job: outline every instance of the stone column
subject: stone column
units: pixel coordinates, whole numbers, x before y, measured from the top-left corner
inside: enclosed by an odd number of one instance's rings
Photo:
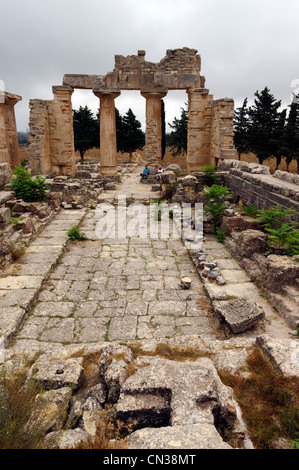
[[[141,94],[146,100],[146,134],[145,155],[147,164],[152,167],[157,168],[161,165],[162,161],[162,147],[161,143],[162,137],[161,112],[161,99],[168,93],[164,92],[141,92]]]
[[[20,165],[19,150],[17,131],[15,116],[14,106],[22,99],[21,96],[12,94],[11,93],[3,92],[3,100],[0,101],[0,163],[5,163],[3,162],[9,163],[12,168]]]
[[[234,144],[234,131],[233,127],[234,107],[234,100],[229,98],[223,98],[213,102],[212,126],[211,141],[211,155],[215,161],[226,159],[237,159],[237,153]]]
[[[188,119],[188,136],[187,163],[188,171],[199,171],[205,163],[213,163],[210,153],[211,139],[212,116],[213,96],[209,94],[209,90],[201,88],[188,89],[188,104],[189,108]]]
[[[69,86],[53,86],[52,88],[54,96],[54,100],[49,108],[49,132],[51,157],[52,171],[56,171],[57,175],[67,175],[74,176],[75,172],[75,157],[74,144],[73,121],[72,106],[71,97],[73,92],[73,88]]]
[[[103,176],[117,176],[117,152],[116,129],[115,108],[115,104],[114,100],[120,95],[120,91],[111,91],[110,90],[98,92],[94,90],[94,94],[100,99],[100,171]]]
[[[33,175],[37,175],[35,174],[41,175],[49,173],[52,171],[51,153],[50,145],[49,124],[49,112],[48,110],[52,108],[53,102],[49,100],[42,100],[34,99],[29,101],[30,115],[29,123],[30,135],[30,143],[28,151],[28,157],[29,165]]]

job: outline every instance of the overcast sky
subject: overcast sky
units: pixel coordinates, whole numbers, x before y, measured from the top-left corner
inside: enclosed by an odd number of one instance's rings
[[[290,103],[292,92],[299,92],[299,0],[112,0],[1,0],[0,57],[0,78],[4,83],[5,90],[22,96],[23,100],[15,106],[18,130],[23,132],[28,128],[29,112],[29,98],[52,99],[52,85],[62,84],[63,75],[67,73],[97,74],[103,75],[114,69],[114,54],[131,55],[142,49],[146,50],[146,60],[158,62],[165,56],[167,49],[187,47],[197,49],[202,58],[202,73],[206,78],[206,86],[215,99],[229,97],[235,99],[235,107],[240,107],[245,97],[252,103],[256,91],[268,86],[276,99],[282,100],[284,108]],[[122,115],[131,107],[139,120],[144,123],[145,101],[138,92],[123,92],[115,103]],[[171,91],[164,100],[166,108],[166,122],[172,122],[174,116],[178,116],[188,97],[184,91],[177,92]],[[98,106],[98,100],[91,91],[75,91],[72,99],[73,109],[86,104],[95,112]]]

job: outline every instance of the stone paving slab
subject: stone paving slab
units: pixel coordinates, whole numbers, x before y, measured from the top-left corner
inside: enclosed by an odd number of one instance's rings
[[[84,216],[86,210],[76,211],[71,211],[63,210],[49,224],[44,230],[26,249],[25,253],[17,262],[10,266],[1,274],[0,283],[0,339],[2,335],[6,343],[10,339],[17,333],[24,322],[28,313],[42,288],[44,282],[48,277],[51,271],[58,261],[62,254],[68,241],[67,232],[72,226],[79,223]],[[42,332],[40,330],[35,332],[39,338]],[[25,332],[32,329],[26,325],[25,325]],[[35,330],[39,329],[35,324]],[[58,234],[55,226],[59,230]],[[55,307],[57,310],[57,303]]]
[[[38,300],[16,341],[38,341],[43,349],[45,344],[59,345],[74,344],[92,344],[105,341],[130,341],[143,339],[152,340],[163,340],[176,336],[195,334],[211,337],[213,333],[209,318],[197,302],[204,297],[202,285],[186,250],[180,240],[166,240],[127,238],[129,239],[115,239],[91,240],[69,245],[53,270],[39,295]],[[85,226],[95,226],[98,214],[93,210],[88,212],[88,219],[84,219],[80,227],[84,231]],[[34,247],[30,255],[36,266],[42,266],[42,252]],[[183,274],[188,274],[192,280],[191,290],[185,291],[180,284],[180,280]],[[50,253],[44,254],[49,259]]]
[[[245,294],[260,299],[260,304],[266,300],[259,298],[259,290],[251,283],[225,247],[211,237],[206,237],[204,247],[212,256],[217,258],[226,278],[226,285],[220,287],[214,282],[202,283],[182,241],[177,239],[113,238],[99,239],[91,235],[99,219],[96,209],[87,211],[64,211],[58,215],[29,249],[22,261],[19,271],[23,277],[38,277],[38,272],[47,274],[47,263],[54,262],[55,266],[41,289],[13,289],[21,302],[26,302],[26,312],[35,298],[36,303],[16,339],[15,348],[22,347],[29,341],[35,349],[39,343],[40,349],[70,347],[74,345],[96,345],[103,342],[162,341],[186,338],[193,334],[198,338],[216,339],[215,326],[206,307],[200,301],[206,299],[206,295],[212,300],[220,295],[232,297]],[[55,245],[54,240],[81,220],[80,228],[88,234],[88,241],[70,244],[66,247]],[[15,306],[8,290],[2,296],[0,282],[0,305]],[[191,288],[185,291],[181,286],[180,279],[185,276],[191,277]],[[128,196],[132,191],[130,177],[121,188]],[[116,192],[111,191],[111,200],[115,200]],[[53,237],[52,244],[46,243],[49,237]]]

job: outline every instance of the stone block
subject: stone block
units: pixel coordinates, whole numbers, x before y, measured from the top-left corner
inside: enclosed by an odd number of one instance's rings
[[[295,284],[296,280],[299,276],[299,265],[297,261],[287,256],[271,255],[267,257],[265,265],[265,278],[268,285],[274,289],[282,285],[291,284]]]
[[[84,375],[84,371],[78,359],[69,359],[65,361],[49,361],[39,360],[32,366],[27,375],[25,386],[26,387],[31,380],[38,386],[40,386],[46,390],[57,389],[65,387],[70,387],[73,389],[79,388],[82,383]]]
[[[162,184],[171,184],[169,185],[175,184],[177,179],[175,173],[172,171],[168,170],[161,174],[161,180]]]
[[[209,424],[193,424],[185,426],[167,426],[156,429],[150,428],[141,429],[134,432],[128,437],[129,449],[232,449],[232,447],[223,440],[213,425]]]
[[[225,320],[225,321],[233,333],[240,333],[246,331],[252,327],[256,322],[264,318],[265,314],[264,311],[253,302],[245,298],[240,298],[232,300],[224,301],[216,301],[212,302],[212,307],[215,313]]]
[[[236,216],[228,217],[224,216],[222,221],[222,225],[226,227],[229,233],[233,231],[239,231],[237,232],[244,230],[245,226],[245,222],[242,216]]]
[[[12,172],[9,164],[7,163],[0,163],[0,189],[4,189],[5,186],[10,184],[12,179]]]
[[[281,339],[273,338],[267,335],[261,335],[256,338],[256,344],[261,350],[268,358],[271,362],[276,370],[283,375],[287,377],[299,377],[299,339]]]
[[[0,224],[5,224],[11,216],[11,212],[9,208],[7,207],[1,207],[0,210]]]
[[[266,240],[267,236],[264,232],[256,230],[245,230],[239,234],[235,241],[237,242],[237,252],[240,257],[246,256],[248,258],[252,256],[255,253],[260,252],[264,252],[266,249]]]
[[[180,166],[176,164],[170,164],[166,169],[166,171],[170,171],[174,172],[177,177],[181,176],[182,171]]]
[[[118,419],[132,421],[137,420],[137,428],[139,423],[139,427],[152,426],[171,426],[173,430],[180,426],[188,426],[208,424],[212,426],[216,426],[213,410],[217,409],[218,417],[231,436],[240,431],[240,423],[230,389],[223,385],[211,360],[206,358],[201,358],[194,362],[186,361],[183,368],[180,362],[146,356],[136,360],[137,371],[126,380],[121,389],[120,398],[116,406]]]

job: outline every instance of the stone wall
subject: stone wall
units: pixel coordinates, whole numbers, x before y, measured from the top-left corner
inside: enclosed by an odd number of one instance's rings
[[[233,190],[235,197],[241,198],[244,205],[248,205],[253,204],[260,209],[269,209],[275,207],[278,203],[284,209],[295,209],[295,214],[294,219],[299,222],[299,185],[287,182],[272,176],[268,167],[256,164],[249,164],[244,162],[240,162],[236,160],[222,161],[218,166],[219,170],[226,171],[225,183],[229,188]]]
[[[30,119],[29,123],[30,133],[30,144],[28,152],[28,161],[33,174],[47,174],[54,171],[57,175],[67,175],[74,176],[75,172],[75,159],[72,112],[71,95],[73,91],[70,87],[58,86],[53,88],[54,100],[30,100],[29,104],[30,110]]]

